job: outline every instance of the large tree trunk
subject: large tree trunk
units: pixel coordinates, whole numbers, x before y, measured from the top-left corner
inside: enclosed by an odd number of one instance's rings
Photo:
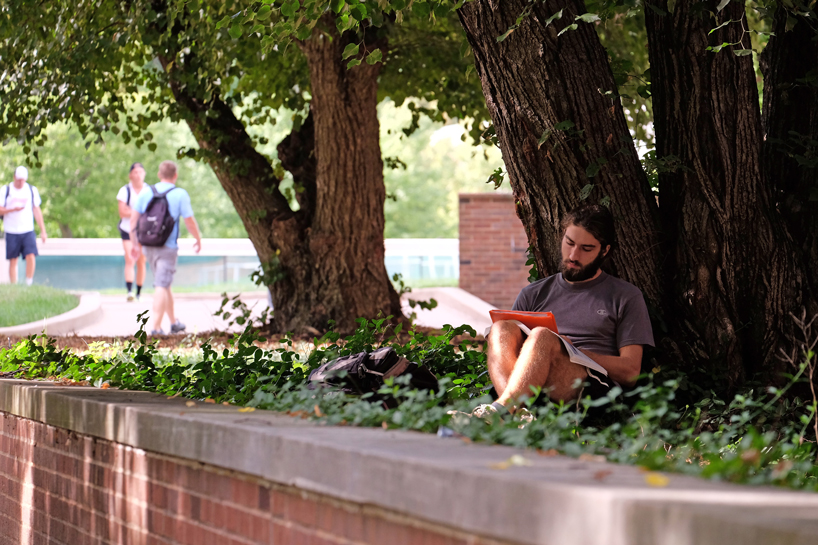
[[[302,46],[309,60],[312,79],[311,117],[314,121],[315,177],[312,181],[308,153],[296,180],[306,188],[299,198],[301,208],[294,213],[278,187],[279,183],[268,160],[255,150],[253,143],[231,108],[217,96],[201,101],[196,88],[190,88],[190,74],[196,74],[196,58],[192,55],[169,57],[167,52],[159,57],[168,72],[174,97],[187,113],[186,120],[206,159],[234,204],[259,255],[275,306],[274,327],[280,331],[324,331],[332,320],[337,330],[346,333],[355,330],[357,317],[401,316],[399,297],[389,281],[384,262],[384,189],[377,114],[377,78],[381,65],[363,65],[348,71],[340,55],[349,38],[336,36],[331,41],[319,32]],[[308,134],[299,134],[300,139],[309,142]]]
[[[678,158],[682,166],[673,172],[660,173],[660,202],[663,224],[670,250],[664,273],[671,277],[685,315],[704,339],[714,370],[725,371],[730,385],[741,382],[750,372],[777,369],[775,354],[784,341],[792,322],[787,315],[802,305],[802,267],[794,255],[792,243],[778,215],[761,165],[762,137],[756,83],[751,55],[737,57],[733,50],[750,47],[748,35],[742,34],[743,3],[731,2],[715,17],[717,0],[702,3],[675,2],[675,9],[663,16],[656,12],[669,12],[667,0],[649,0],[645,10],[648,35],[657,151],[659,159]],[[709,45],[742,42],[737,46],[725,47],[719,54],[705,50]],[[715,27],[731,19],[735,21],[709,34]]]
[[[778,209],[785,219],[789,231],[800,248],[805,262],[811,264],[818,263],[818,157],[815,143],[818,138],[818,44],[811,20],[779,4],[774,20],[773,33],[760,58],[764,82],[762,121],[764,132],[764,160],[766,173],[772,185]],[[811,303],[818,292],[818,267],[805,267],[806,277],[810,287]],[[797,22],[791,30],[786,30],[788,20]],[[815,315],[816,308],[810,308],[810,314]]]
[[[518,214],[523,222],[540,272],[546,274],[557,273],[560,259],[560,221],[568,211],[583,203],[582,189],[591,183],[594,187],[584,202],[609,201],[615,217],[619,247],[612,255],[616,275],[641,288],[655,317],[661,317],[662,300],[657,207],[630,136],[606,53],[592,25],[580,22],[577,28],[557,35],[586,9],[580,0],[530,3],[524,0],[473,0],[459,9],[459,15],[474,53],[476,66],[500,144],[510,183],[518,204]],[[516,30],[500,42],[497,38],[507,32],[528,5],[532,10]],[[546,20],[561,9],[563,17],[546,26]]]

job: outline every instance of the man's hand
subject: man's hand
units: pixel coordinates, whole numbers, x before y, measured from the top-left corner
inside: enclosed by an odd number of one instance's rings
[[[201,249],[201,239],[197,239],[193,246],[195,253],[200,253]]]
[[[42,243],[45,244],[48,238],[46,233],[45,231],[41,231],[40,236]]]

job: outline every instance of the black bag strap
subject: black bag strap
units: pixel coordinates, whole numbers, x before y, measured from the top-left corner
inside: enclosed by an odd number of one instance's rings
[[[127,195],[126,199],[126,203],[130,208],[131,204],[130,201],[131,195],[130,184],[127,184],[126,187]]]
[[[9,184],[7,185],[6,186],[6,190],[5,194],[4,207],[8,206],[7,205],[7,201],[9,196],[10,190],[10,184]]]

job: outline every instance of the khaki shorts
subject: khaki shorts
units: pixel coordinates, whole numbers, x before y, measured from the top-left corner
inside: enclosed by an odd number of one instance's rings
[[[153,272],[153,287],[170,288],[176,268],[178,256],[178,249],[165,247],[147,247],[143,246],[142,250],[150,267]]]

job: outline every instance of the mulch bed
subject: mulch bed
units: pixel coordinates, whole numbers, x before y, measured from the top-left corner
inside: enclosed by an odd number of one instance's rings
[[[191,334],[180,334],[157,337],[160,348],[186,348],[197,347],[206,340],[210,338],[213,345],[227,345],[233,334],[220,331],[211,331],[209,332],[200,332],[195,335]],[[126,342],[135,338],[131,336],[83,336],[70,335],[53,337],[58,348],[68,348],[82,351],[87,349],[92,343],[100,342],[113,344]],[[266,338],[266,342],[257,342],[257,346],[268,349],[281,347],[279,341],[284,338],[284,334],[263,332],[262,336]],[[459,336],[454,339],[455,344],[471,340],[482,345],[485,341],[479,336],[475,341],[468,336]],[[25,337],[8,337],[1,341],[2,345],[10,347]],[[314,336],[307,334],[294,336],[293,341],[310,342],[314,341]],[[443,332],[432,328],[416,327],[417,330],[426,334],[439,334]],[[405,331],[398,336],[401,343],[408,343],[410,337]]]

